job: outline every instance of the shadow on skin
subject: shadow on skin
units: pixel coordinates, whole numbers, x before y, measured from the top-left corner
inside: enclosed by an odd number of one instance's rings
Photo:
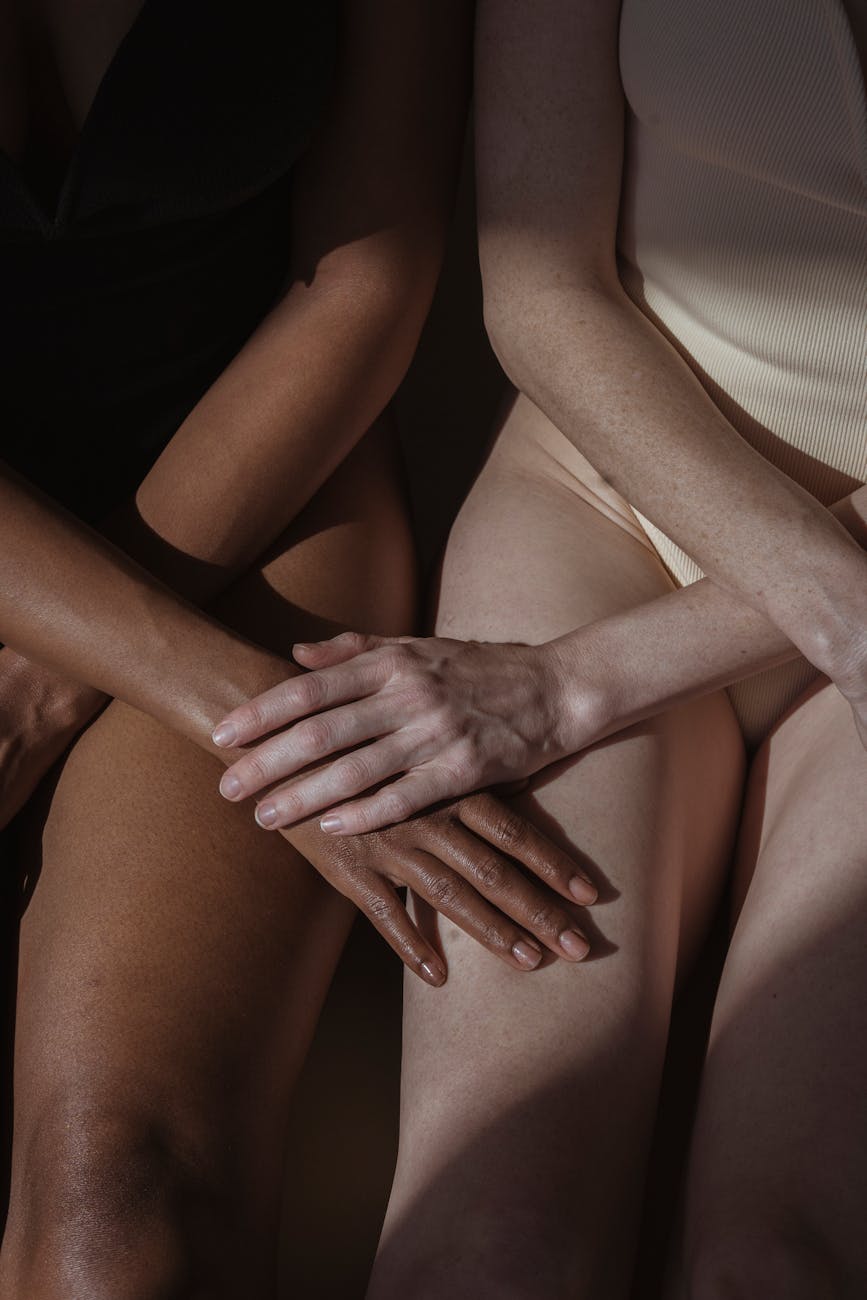
[[[664,1283],[667,1248],[679,1235],[679,1208],[686,1158],[714,994],[727,940],[726,912],[721,909],[707,952],[676,1003],[645,1195],[644,1220],[631,1289],[623,1292],[634,1300],[661,1300],[667,1293]],[[468,1229],[465,1240],[481,1240],[492,1215],[482,1210],[473,1170],[486,1170],[485,1184],[496,1190],[508,1184],[513,1165],[508,1152],[513,1134],[526,1134],[541,1123],[543,1134],[561,1112],[567,1125],[580,1091],[580,1078],[567,1072],[546,1088],[537,1090],[472,1138],[457,1155],[434,1172],[399,1222],[394,1224],[379,1253],[381,1277],[398,1276],[402,1285],[426,1272],[440,1256],[447,1256],[450,1230],[459,1222]],[[537,1208],[533,1223],[579,1223],[578,1202],[564,1214],[562,1181],[559,1187],[539,1187]],[[771,995],[811,958],[802,948],[790,951],[763,983],[751,992],[751,1004]],[[599,1289],[598,1278],[582,1280],[567,1259],[562,1272],[571,1282],[555,1292],[559,1300],[583,1300],[610,1293]],[[838,924],[816,937],[809,951],[821,952],[854,918],[841,916]],[[552,1227],[551,1239],[543,1241],[540,1227],[536,1253],[545,1258],[563,1247],[563,1237]],[[564,1156],[574,1164],[576,1185],[581,1176],[582,1153],[580,1140]],[[377,1300],[408,1293],[381,1287],[376,1292]],[[498,1291],[474,1290],[477,1300],[495,1300]],[[430,1242],[433,1227],[435,1244],[427,1247],[429,1255],[421,1254],[416,1241]],[[441,1293],[461,1300],[472,1292],[444,1289]],[[528,1289],[526,1300],[554,1292]],[[401,1259],[413,1259],[413,1270],[401,1271]],[[793,1242],[793,1247],[811,1249],[811,1240]],[[655,1081],[647,1080],[646,1095],[656,1091]],[[562,1169],[564,1152],[551,1153]],[[756,1251],[756,1240],[745,1243],[745,1250]],[[599,1101],[607,1108],[606,1093],[600,1088]],[[587,1113],[588,1125],[595,1124],[593,1113]],[[723,1035],[736,1031],[735,1026],[725,1027]],[[515,1241],[518,1254],[523,1242]]]

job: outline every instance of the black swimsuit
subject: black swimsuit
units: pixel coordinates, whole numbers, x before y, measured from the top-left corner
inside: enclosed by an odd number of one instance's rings
[[[243,0],[147,0],[115,53],[85,121],[52,213],[35,197],[13,162],[0,151],[0,458],[83,517],[95,522],[132,491],[195,403],[233,356],[285,286],[289,265],[289,211],[291,171],[322,109],[333,59],[335,5],[327,0]]]

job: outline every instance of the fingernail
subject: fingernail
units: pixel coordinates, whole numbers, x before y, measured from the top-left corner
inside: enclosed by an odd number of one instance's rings
[[[446,977],[446,973],[441,963],[435,959],[431,959],[422,963],[420,967],[420,971],[424,979],[433,986],[438,987],[445,983]]]
[[[575,875],[570,880],[568,885],[569,891],[578,902],[584,905],[588,905],[597,900],[598,892],[594,884],[586,877],[579,875]]]
[[[313,647],[311,643],[295,643],[293,646],[293,653],[300,651],[301,653],[311,650]]]
[[[216,745],[224,747],[230,747],[236,744],[237,738],[237,731],[235,726],[230,723],[222,723],[215,728],[212,734],[212,740]]]
[[[575,931],[567,930],[559,935],[559,944],[567,956],[576,961],[584,959],[589,951],[589,945],[585,938]]]
[[[256,807],[255,818],[259,825],[266,829],[272,825],[276,821],[278,814],[277,808],[272,804],[263,804]]]
[[[326,832],[332,833],[339,832],[343,827],[343,822],[339,816],[329,814],[321,819],[319,824],[321,829]]]
[[[541,961],[542,957],[542,951],[527,940],[519,940],[513,945],[511,950],[516,959],[527,969],[535,969]]]
[[[221,780],[219,789],[222,795],[229,799],[234,799],[241,793],[241,781],[234,775],[225,775]]]

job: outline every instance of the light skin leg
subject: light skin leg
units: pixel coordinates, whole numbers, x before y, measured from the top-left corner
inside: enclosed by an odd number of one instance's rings
[[[448,925],[439,925],[451,972],[448,986],[434,996],[406,987],[401,1138],[397,1172],[368,1300],[465,1298],[623,1296],[628,1289],[633,1238],[678,960],[686,964],[700,941],[728,865],[741,795],[743,761],[740,734],[725,698],[716,695],[634,728],[538,777],[521,801],[581,854],[600,887],[601,902],[589,912],[592,956],[582,965],[551,964],[522,981],[501,972]],[[513,414],[452,531],[443,571],[436,631],[462,637],[537,641],[665,591],[669,580],[648,549],[576,495]]]
[[[672,1296],[733,1297],[779,1295],[791,1300],[855,1300],[867,1292],[867,1250],[862,1222],[867,1195],[867,1005],[867,760],[845,701],[834,688],[820,681],[777,727],[754,761],[739,846],[736,880],[740,910],[717,998],[691,1154],[682,1258],[673,1269]]]
[[[284,1135],[289,1096],[353,912],[284,841],[255,827],[251,805],[228,805],[216,791],[222,765],[128,706],[113,704],[76,744],[51,795],[39,854],[23,864],[35,881],[20,933],[11,1204],[0,1264],[0,1297],[135,1300],[168,1296],[273,1295]],[[405,522],[381,444],[359,447],[302,517],[271,562],[228,595],[219,615],[284,651],[303,630],[362,619],[401,629],[410,619],[411,562]]]

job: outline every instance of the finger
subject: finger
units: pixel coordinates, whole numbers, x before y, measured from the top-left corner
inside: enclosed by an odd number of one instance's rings
[[[337,799],[372,788],[380,781],[393,775],[403,768],[406,742],[404,738],[389,737],[354,750],[315,771],[276,788],[258,806],[254,817],[264,829],[279,829],[304,819],[323,809],[332,807]],[[329,814],[320,824],[328,820]]]
[[[598,894],[596,886],[568,853],[557,845],[527,818],[492,795],[483,793],[461,801],[455,809],[463,824],[504,853],[518,861],[563,896],[587,907],[596,901]]]
[[[408,968],[431,986],[440,987],[446,982],[447,972],[444,963],[433,947],[423,937],[401,901],[395,889],[380,877],[372,876],[362,884],[360,892],[353,896],[353,900]]]
[[[293,658],[303,666],[318,668],[340,664],[379,646],[390,643],[389,639],[356,632],[346,632],[326,640],[309,643],[295,643],[292,648]]]
[[[421,851],[413,856],[413,865],[406,869],[412,891],[489,951],[516,970],[533,970],[540,965],[543,955],[540,945],[524,930],[490,904],[461,876],[431,854]]]
[[[253,698],[226,715],[211,734],[214,743],[222,747],[245,745],[274,730],[312,713],[370,695],[382,685],[386,674],[384,668],[373,659],[359,664],[352,663],[294,676]]]
[[[320,713],[301,721],[263,741],[226,769],[219,786],[220,792],[227,799],[238,801],[262,790],[333,754],[376,738],[392,730],[389,702],[377,696]],[[359,791],[335,785],[331,803],[348,798]],[[406,753],[404,767],[410,765],[412,745],[408,734],[400,733]],[[402,769],[398,766],[375,777],[364,789]]]
[[[328,814],[319,821],[321,829],[330,833],[343,835],[364,833],[400,822],[442,800],[454,798],[462,793],[459,780],[452,771],[438,764],[422,763],[404,776],[386,785],[380,790],[366,798],[330,808]],[[408,765],[404,762],[394,770],[402,770]]]
[[[438,855],[514,923],[524,928],[552,952],[571,961],[582,961],[589,951],[589,943],[575,921],[573,915],[548,888],[528,879],[516,865],[486,841],[453,824],[444,829],[443,840],[437,849]]]

